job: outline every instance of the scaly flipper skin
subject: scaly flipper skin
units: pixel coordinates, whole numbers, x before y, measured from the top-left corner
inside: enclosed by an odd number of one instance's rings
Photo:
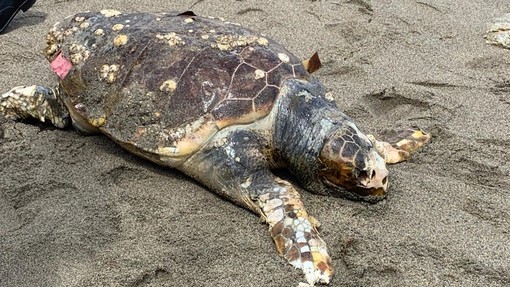
[[[413,153],[419,149],[430,140],[430,135],[418,129],[404,129],[402,130],[393,130],[381,135],[381,140],[376,139],[373,135],[367,135],[375,148],[383,158],[387,164],[392,164],[401,162],[407,160],[410,156]]]
[[[331,265],[331,260],[328,254],[325,242],[320,238],[316,229],[313,225],[313,219],[309,216],[302,203],[299,195],[295,188],[289,183],[278,178],[274,178],[274,185],[273,190],[263,194],[258,198],[258,202],[264,217],[269,226],[270,233],[276,245],[277,251],[295,267],[303,270],[308,283],[312,285],[318,282],[328,284],[333,274],[333,269]]]
[[[34,118],[44,122],[49,119],[57,128],[64,128],[70,124],[70,119],[68,111],[59,101],[57,96],[58,90],[42,86],[33,85],[31,86],[18,86],[1,95],[0,100],[0,113],[4,114],[7,118],[14,119],[19,119]]]
[[[313,285],[317,283],[329,283],[333,274],[333,268],[327,250],[325,242],[320,238],[315,227],[317,221],[307,213],[296,189],[292,184],[273,175],[268,168],[268,163],[262,151],[269,140],[257,132],[249,131],[221,131],[209,144],[178,168],[211,188],[220,195],[260,215],[269,224],[269,231],[279,253],[295,267],[303,271],[308,284]]]

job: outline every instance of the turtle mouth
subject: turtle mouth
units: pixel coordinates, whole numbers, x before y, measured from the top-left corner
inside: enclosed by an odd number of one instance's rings
[[[329,190],[329,194],[336,197],[349,199],[349,200],[369,202],[370,203],[376,203],[386,198],[386,189],[383,187],[373,187],[367,188],[366,186],[358,185],[351,187],[345,187],[339,186],[333,183],[326,178],[323,177],[323,181],[330,191]]]

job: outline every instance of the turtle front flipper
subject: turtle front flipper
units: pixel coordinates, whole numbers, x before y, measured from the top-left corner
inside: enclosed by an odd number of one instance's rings
[[[44,122],[49,119],[57,128],[64,128],[69,125],[71,121],[67,109],[58,101],[58,89],[54,89],[42,86],[33,85],[31,86],[19,86],[14,88],[0,96],[0,113],[4,114],[6,118],[15,119],[24,119],[32,117]]]
[[[303,270],[307,282],[311,285],[318,283],[329,283],[334,271],[331,264],[331,259],[328,254],[326,244],[319,236],[315,224],[314,218],[308,215],[297,191],[289,182],[275,178],[273,188],[265,191],[257,200],[265,220],[269,225],[269,230],[278,251],[290,264],[299,269]]]
[[[385,162],[389,164],[398,163],[407,160],[410,156],[413,153],[419,149],[430,140],[430,134],[428,134],[419,129],[403,129],[399,130],[393,130],[382,133],[379,140],[372,135],[368,135],[368,137],[379,154],[384,158]]]
[[[193,177],[223,197],[260,215],[269,226],[269,231],[279,253],[295,267],[303,270],[308,284],[313,285],[317,283],[329,283],[333,274],[333,270],[325,242],[320,238],[316,228],[317,221],[307,213],[296,189],[292,184],[275,176],[269,169],[268,163],[264,154],[269,140],[261,135],[247,130],[225,131],[220,131],[208,144],[178,167],[183,172]]]

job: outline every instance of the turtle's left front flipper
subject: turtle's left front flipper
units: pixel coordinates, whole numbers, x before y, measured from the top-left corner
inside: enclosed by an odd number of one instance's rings
[[[0,113],[4,114],[7,118],[16,119],[36,118],[42,122],[46,120],[51,120],[52,124],[59,128],[64,128],[70,124],[71,122],[68,111],[58,100],[58,89],[54,89],[42,86],[33,85],[31,86],[18,86],[5,93],[0,96]]]
[[[413,153],[419,149],[430,140],[430,134],[428,134],[419,129],[404,129],[400,130],[393,130],[384,132],[379,136],[380,140],[376,139],[373,135],[367,135],[370,140],[380,155],[384,158],[385,162],[389,164],[398,163],[407,160],[410,156]]]

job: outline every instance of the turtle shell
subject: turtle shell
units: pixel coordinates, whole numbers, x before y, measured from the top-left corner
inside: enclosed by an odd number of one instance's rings
[[[181,158],[192,154],[201,147],[218,131],[228,126],[252,123],[268,115],[280,93],[281,84],[288,78],[308,79],[309,75],[298,59],[281,46],[270,39],[238,25],[219,19],[199,17],[191,12],[150,14],[146,13],[124,14],[111,9],[95,13],[81,13],[69,18],[63,23],[58,23],[48,32],[45,54],[50,62],[65,60],[69,63],[69,69],[59,74],[61,81],[62,100],[70,110],[73,119],[77,122],[83,121],[98,129],[132,151],[154,160],[154,156],[162,158]]]

